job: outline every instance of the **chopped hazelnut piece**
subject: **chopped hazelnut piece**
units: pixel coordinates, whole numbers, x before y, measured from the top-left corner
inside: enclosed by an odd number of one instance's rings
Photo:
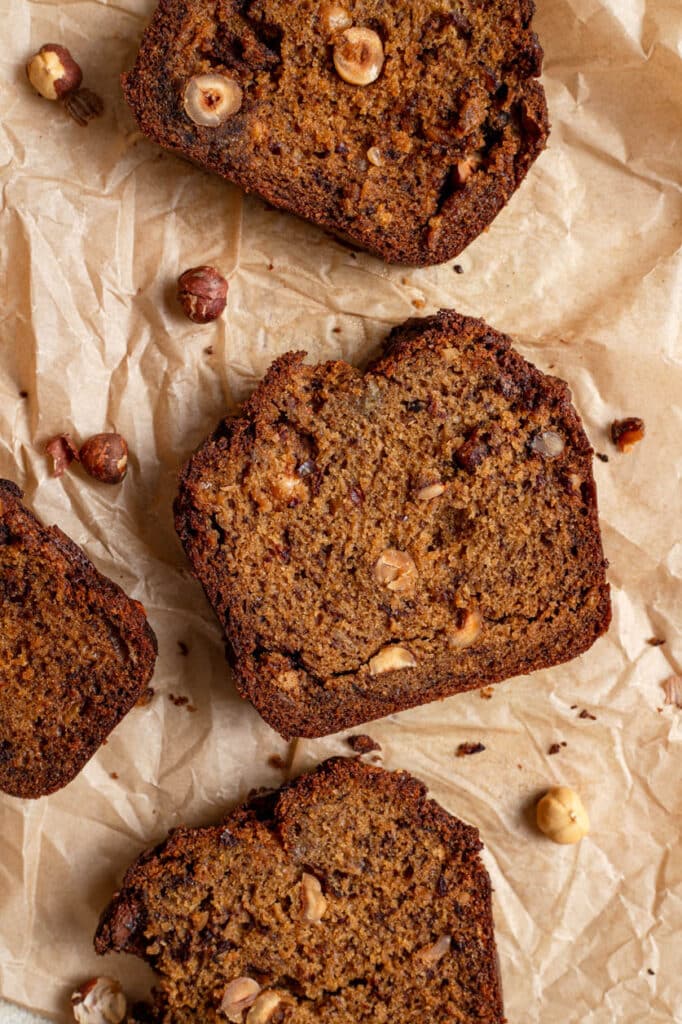
[[[319,923],[326,912],[327,906],[327,901],[322,892],[321,884],[317,878],[309,873],[303,873],[301,883],[303,914],[303,919],[308,922],[313,923]]]
[[[482,618],[479,612],[474,610],[467,611],[462,614],[460,609],[460,618],[456,628],[452,629],[448,632],[448,643],[452,646],[460,648],[466,648],[475,642],[479,637],[482,627]]]
[[[375,565],[374,572],[377,582],[392,592],[404,592],[412,589],[417,578],[417,571],[415,563],[409,554],[395,549],[385,549],[379,557]]]
[[[322,7],[320,13],[321,22],[326,31],[330,35],[348,28],[352,25],[352,18],[349,12],[342,5],[335,3],[325,3]]]
[[[384,162],[381,152],[378,147],[372,146],[367,151],[367,159],[369,163],[377,167],[381,167]]]
[[[127,1010],[127,1002],[120,985],[116,980],[108,977],[99,977],[90,980],[72,995],[71,1000],[74,1019],[80,1024],[119,1024],[125,1018]]]
[[[415,495],[416,499],[422,501],[430,501],[438,497],[444,493],[447,487],[441,482],[435,482],[420,488]]]
[[[239,977],[228,984],[225,990],[221,1004],[221,1010],[230,1022],[241,1024],[243,1017],[243,1012],[254,1004],[261,990],[261,986],[253,979],[249,977]]]
[[[551,459],[557,458],[563,451],[565,447],[565,443],[560,434],[552,430],[544,430],[535,435],[531,443],[532,450],[543,457]]]
[[[183,104],[186,115],[196,124],[205,127],[217,127],[221,125],[240,110],[243,98],[243,91],[237,82],[223,74],[211,73],[193,76],[184,88]]]
[[[267,1024],[271,1019],[276,1011],[282,1003],[282,999],[277,993],[270,991],[264,991],[258,997],[249,1011],[246,1017],[246,1024]]]
[[[611,437],[613,442],[621,453],[628,453],[638,443],[645,437],[645,428],[644,421],[637,417],[632,417],[621,420],[614,421],[611,426]]]
[[[432,944],[419,950],[417,954],[420,959],[428,964],[434,964],[439,962],[449,951],[451,947],[451,937],[448,935],[441,936]]]
[[[360,27],[352,27],[345,30],[334,48],[333,58],[335,67],[340,77],[350,85],[366,86],[376,81],[382,71],[384,60],[383,44],[379,35],[371,29]]]
[[[414,656],[407,648],[396,645],[389,645],[378,652],[378,654],[371,658],[369,662],[370,674],[374,676],[381,674],[388,671],[394,671],[416,667],[417,662]]]

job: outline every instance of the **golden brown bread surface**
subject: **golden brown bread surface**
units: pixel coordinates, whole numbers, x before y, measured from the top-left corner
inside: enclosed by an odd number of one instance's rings
[[[0,480],[0,789],[17,797],[38,797],[53,792],[72,780],[138,699],[150,680],[156,659],[156,640],[141,605],[127,597],[119,587],[96,570],[83,551],[56,527],[45,528],[21,502],[22,492],[10,481]]]
[[[334,758],[282,790],[234,812],[216,827],[174,830],[168,840],[133,864],[99,925],[95,944],[98,952],[125,951],[146,959],[160,975],[154,1008],[145,1018],[163,1024],[190,1024],[232,1021],[248,1024],[422,1024],[427,1021],[455,1024],[502,1024],[503,1014],[492,918],[490,881],[479,857],[478,831],[451,816],[426,796],[425,787],[406,773],[391,773],[353,761]]]
[[[176,524],[182,543],[230,642],[238,689],[283,736],[319,736],[435,699],[568,660],[585,651],[608,626],[610,611],[592,471],[592,452],[564,382],[541,373],[511,349],[509,339],[479,321],[442,311],[438,316],[409,322],[390,334],[387,353],[364,373],[342,361],[307,367],[299,353],[279,358],[237,419],[224,421],[186,466],[176,504]]]
[[[339,4],[316,0],[162,0],[144,37],[133,71],[123,77],[124,94],[142,131],[159,144],[263,197],[269,202],[312,221],[393,263],[437,264],[455,256],[491,222],[516,189],[545,145],[549,129],[544,91],[538,81],[543,54],[531,26],[533,0],[457,0],[345,0]],[[384,55],[380,75],[368,85],[349,84],[336,70],[334,55],[348,26],[373,33]],[[196,124],[185,108],[188,84],[198,76],[217,75],[229,83],[231,110],[236,92],[238,109],[218,125]]]

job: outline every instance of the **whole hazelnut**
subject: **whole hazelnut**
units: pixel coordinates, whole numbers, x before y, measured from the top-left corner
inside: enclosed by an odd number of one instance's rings
[[[126,999],[118,982],[112,978],[104,977],[98,977],[86,982],[80,989],[73,993],[71,998],[74,1019],[81,1024],[120,1024],[126,1016],[127,1006]]]
[[[103,483],[114,484],[120,483],[126,475],[128,460],[128,447],[124,438],[117,433],[101,433],[89,438],[82,446],[80,450],[80,460],[86,472],[95,479]]]
[[[185,87],[183,94],[183,105],[186,115],[196,124],[203,127],[218,127],[240,110],[244,93],[237,82],[223,74],[210,73],[193,76]]]
[[[178,299],[187,317],[195,323],[204,324],[215,321],[225,310],[228,287],[228,283],[215,268],[208,266],[199,266],[186,271],[178,278]]]
[[[539,829],[557,844],[576,844],[589,832],[589,818],[579,795],[569,787],[553,787],[539,801],[536,810],[536,820]]]
[[[26,69],[28,78],[32,86],[40,95],[49,100],[61,100],[78,89],[82,81],[82,71],[66,47],[53,43],[47,43],[27,62]]]

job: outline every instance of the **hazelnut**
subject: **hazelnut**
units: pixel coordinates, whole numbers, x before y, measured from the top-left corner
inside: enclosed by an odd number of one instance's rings
[[[441,482],[434,482],[434,483],[421,487],[415,494],[415,499],[422,501],[430,501],[438,497],[444,493],[447,487]]]
[[[324,3],[320,12],[321,23],[326,31],[330,35],[348,28],[352,25],[352,18],[349,12],[343,7],[336,3]]]
[[[539,829],[557,844],[576,844],[589,832],[589,819],[579,795],[568,787],[556,787],[549,790],[538,803],[536,811],[536,820]]]
[[[118,1024],[125,1019],[127,1008],[127,1001],[117,980],[107,977],[100,977],[92,979],[83,985],[80,989],[73,993],[71,999],[74,1019],[81,1024]]]
[[[282,1000],[278,994],[272,991],[264,991],[254,1002],[246,1017],[246,1024],[267,1024],[281,1004]]]
[[[483,161],[481,154],[476,152],[466,156],[457,162],[454,169],[456,178],[458,184],[465,184],[482,165]]]
[[[299,476],[286,473],[276,478],[271,485],[272,492],[276,498],[285,503],[290,507],[295,507],[299,502],[303,501],[307,498],[309,493],[306,485]]]
[[[46,452],[53,458],[53,477],[60,478],[72,462],[79,460],[79,452],[69,433],[52,438],[46,445]]]
[[[407,668],[414,668],[418,663],[413,655],[407,648],[396,645],[389,645],[381,650],[373,657],[369,661],[369,666],[370,674],[374,676],[381,674],[388,671],[395,671]]]
[[[224,992],[220,1008],[229,1021],[241,1024],[243,1017],[243,1012],[254,1004],[261,990],[261,986],[253,979],[249,977],[239,977],[228,984]]]
[[[553,459],[558,457],[563,451],[565,447],[565,443],[560,434],[552,430],[544,430],[535,435],[531,443],[531,449],[538,454],[545,458]]]
[[[377,146],[373,146],[368,149],[366,154],[368,162],[374,166],[379,167],[383,166],[384,161],[380,150]]]
[[[475,642],[480,634],[482,626],[482,617],[478,611],[471,610],[464,613],[455,629],[448,632],[448,641],[449,645],[459,648],[464,648],[469,646]]]
[[[79,453],[81,462],[86,472],[95,479],[101,482],[109,484],[119,484],[126,475],[128,460],[128,447],[124,438],[116,433],[100,433],[88,439],[82,446]]]
[[[613,442],[621,453],[628,453],[639,442],[645,437],[645,430],[644,421],[637,417],[631,417],[626,419],[614,421],[611,426],[611,437]]]
[[[418,951],[417,955],[420,959],[428,964],[434,964],[439,962],[449,951],[451,947],[451,937],[448,935],[442,935],[434,943]]]
[[[243,98],[243,91],[237,82],[223,74],[209,73],[194,76],[186,85],[183,94],[183,104],[186,115],[196,124],[205,127],[217,127],[221,125],[240,110]]]
[[[327,906],[327,901],[322,892],[321,884],[316,877],[305,872],[302,876],[301,884],[303,915],[304,920],[311,923],[319,923],[326,912]]]
[[[378,34],[371,29],[359,27],[351,27],[344,32],[334,47],[333,59],[336,70],[342,79],[352,85],[366,86],[374,82],[380,75],[384,61],[383,44]]]
[[[58,44],[47,43],[27,63],[26,70],[29,81],[35,90],[46,99],[53,100],[62,99],[79,88],[82,81],[82,73],[80,67],[66,48]]]
[[[199,324],[207,324],[217,319],[225,310],[228,287],[228,283],[215,268],[208,266],[199,266],[185,271],[178,279],[177,297],[187,317],[193,322]]]
[[[374,567],[374,575],[379,584],[394,592],[403,592],[412,588],[418,575],[415,563],[409,554],[395,549],[385,549],[381,554]]]

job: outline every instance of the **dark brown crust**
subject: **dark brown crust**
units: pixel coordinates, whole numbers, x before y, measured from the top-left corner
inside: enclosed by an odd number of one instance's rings
[[[65,730],[62,737],[42,737],[38,727],[32,736],[40,750],[29,772],[10,759],[0,759],[0,789],[14,796],[25,798],[37,798],[62,788],[76,776],[113,729],[135,704],[152,676],[158,650],[156,638],[141,604],[129,598],[117,584],[98,572],[83,550],[56,526],[46,528],[22,502],[22,492],[12,481],[0,480],[0,542],[4,532],[49,560],[54,565],[54,572],[68,578],[71,584],[86,594],[88,602],[101,614],[102,622],[112,624],[127,649],[135,652],[135,665],[129,664],[129,675],[120,678],[120,694],[113,695],[106,709],[91,712],[88,721],[80,720],[81,731]],[[2,720],[9,710],[3,708],[2,692],[0,688],[0,738],[3,732]],[[85,693],[88,679],[84,679]]]
[[[179,828],[172,831],[167,840],[139,857],[126,872],[122,884],[101,916],[94,941],[96,953],[127,952],[152,962],[145,952],[144,930],[147,925],[147,895],[159,894],[163,884],[164,864],[197,856],[191,845],[193,837],[200,834],[218,847],[229,836],[231,842],[258,843],[258,828],[262,823],[292,857],[296,854],[296,809],[322,802],[350,784],[354,787],[358,801],[362,801],[364,786],[385,794],[387,805],[398,797],[402,818],[411,822],[413,833],[435,833],[448,851],[444,867],[449,859],[462,863],[475,881],[476,896],[474,909],[484,952],[478,982],[487,1024],[504,1024],[501,982],[495,941],[490,879],[479,856],[482,846],[477,829],[452,816],[427,796],[426,786],[405,771],[391,772],[351,759],[336,757],[324,762],[311,772],[296,779],[271,795],[268,800],[245,804],[227,816],[220,825],[201,829]]]
[[[549,407],[560,421],[570,449],[575,453],[586,486],[582,557],[584,562],[586,593],[595,598],[592,609],[584,612],[580,631],[567,635],[557,632],[550,643],[520,656],[512,651],[504,664],[473,663],[469,681],[453,681],[447,664],[434,664],[400,674],[406,685],[380,693],[356,690],[352,699],[344,701],[321,685],[316,692],[314,705],[303,706],[280,689],[254,657],[255,634],[231,615],[230,609],[239,607],[241,596],[228,579],[210,577],[203,562],[202,536],[207,526],[194,504],[193,487],[216,458],[241,460],[248,454],[252,441],[252,427],[269,419],[275,397],[286,392],[303,359],[303,353],[289,353],[276,361],[237,419],[223,421],[214,435],[200,447],[183,471],[175,507],[177,530],[195,572],[221,622],[229,642],[228,656],[234,667],[238,691],[252,702],[268,723],[285,737],[324,735],[444,697],[571,660],[589,648],[608,627],[612,613],[599,528],[596,491],[592,474],[592,450],[572,403],[569,389],[562,380],[544,375],[510,348],[510,339],[489,328],[483,321],[464,317],[452,311],[442,311],[434,317],[412,320],[390,332],[386,354],[369,368],[367,373],[399,378],[402,366],[414,353],[444,346],[443,336],[476,340],[481,360],[494,364],[501,378],[513,382],[523,408]]]
[[[518,0],[519,50],[515,72],[514,131],[505,132],[503,139],[492,145],[485,170],[456,187],[446,185],[436,214],[424,211],[424,219],[396,221],[387,229],[378,223],[358,223],[351,215],[343,215],[330,203],[312,194],[310,181],[279,180],[264,175],[256,160],[231,163],[230,136],[245,129],[249,104],[221,130],[198,128],[181,112],[174,87],[167,82],[169,59],[190,13],[193,18],[207,17],[205,8],[194,14],[194,0],[161,0],[145,33],[134,68],[121,78],[123,93],[142,132],[158,144],[259,196],[274,206],[308,220],[390,263],[420,266],[439,264],[455,257],[491,223],[522,182],[533,163],[546,146],[550,128],[544,89],[534,76],[539,76],[544,57],[536,36],[528,30],[535,10],[532,0]],[[331,181],[327,189],[331,193],[344,182]],[[458,157],[453,150],[453,169]]]

